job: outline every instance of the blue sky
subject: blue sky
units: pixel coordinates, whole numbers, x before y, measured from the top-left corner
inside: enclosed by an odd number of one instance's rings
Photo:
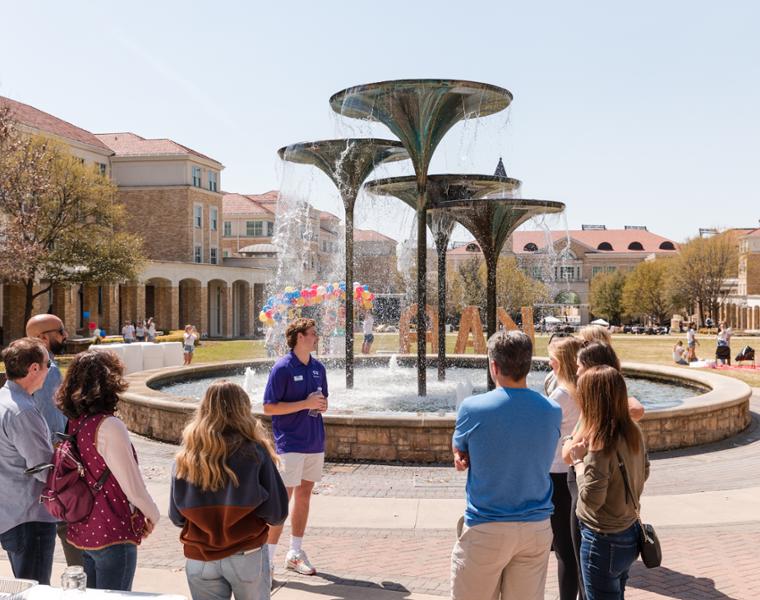
[[[515,95],[510,111],[451,131],[437,153],[431,171],[491,172],[502,155],[510,175],[523,180],[523,196],[565,201],[567,215],[554,226],[602,223],[614,228],[637,223],[680,242],[704,226],[758,226],[760,199],[756,180],[760,165],[760,3],[746,2],[582,2],[357,2],[209,3],[164,1],[147,3],[13,2],[2,0],[3,33],[0,37],[0,94],[23,101],[94,132],[131,131],[147,137],[169,137],[223,162],[223,189],[251,194],[295,185],[318,206],[342,215],[336,193],[321,174],[303,166],[282,168],[275,150],[288,143],[346,135],[389,134],[386,129],[340,122],[328,108],[329,95],[347,86],[393,78],[434,77],[472,79],[506,87]],[[359,221],[401,239],[410,217],[404,213],[401,226],[387,214],[405,210],[389,204],[360,200]]]

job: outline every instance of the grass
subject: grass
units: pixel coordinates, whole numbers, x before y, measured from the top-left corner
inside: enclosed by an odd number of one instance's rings
[[[685,339],[685,336],[650,336],[628,335],[613,335],[614,346],[622,361],[650,363],[672,366],[689,370],[689,367],[678,367],[672,363],[672,347],[678,339]],[[204,341],[195,349],[194,362],[218,362],[228,360],[244,360],[256,358],[264,358],[266,354],[262,340],[233,340],[231,341]],[[372,348],[373,352],[398,352],[398,334],[381,334],[375,334],[375,340]],[[760,367],[754,370],[740,371],[717,371],[722,375],[738,379],[754,387],[760,387]],[[714,355],[715,339],[711,336],[698,336],[697,354],[701,357],[710,357]],[[735,336],[732,340],[732,351],[735,356],[741,346],[748,345],[760,346],[758,338],[740,338]],[[535,355],[546,356],[549,335],[536,334]],[[453,353],[457,334],[448,334],[446,340],[447,353]],[[360,353],[363,338],[362,334],[357,334],[355,342],[355,352]],[[68,362],[67,357],[61,357],[61,366],[65,368]],[[0,361],[0,371],[4,371],[4,366]],[[467,353],[472,353],[471,347]]]

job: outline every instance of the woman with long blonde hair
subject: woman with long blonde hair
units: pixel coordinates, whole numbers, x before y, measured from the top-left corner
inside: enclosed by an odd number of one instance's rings
[[[578,597],[579,583],[579,570],[573,545],[571,524],[575,517],[571,510],[571,497],[568,485],[568,466],[562,459],[562,442],[559,441],[550,472],[553,486],[552,500],[554,507],[551,522],[554,537],[553,546],[557,561],[560,600],[574,600]],[[548,346],[549,362],[557,384],[550,396],[562,408],[561,438],[570,437],[580,415],[580,411],[575,398],[575,391],[577,379],[577,355],[584,342],[574,337],[559,337],[552,340]]]
[[[623,598],[629,569],[638,554],[639,526],[637,509],[649,468],[642,432],[630,416],[626,384],[620,372],[612,366],[597,366],[587,370],[579,377],[576,393],[580,406],[583,423],[583,439],[572,446],[570,454],[575,469],[579,496],[576,511],[581,527],[580,563],[586,599]],[[635,497],[629,497],[627,487]]]
[[[236,600],[259,600],[270,597],[271,580],[268,554],[265,547],[270,525],[283,523],[288,514],[288,500],[286,490],[275,465],[276,457],[271,440],[260,421],[252,414],[249,396],[241,387],[228,381],[218,381],[209,386],[195,414],[184,430],[181,448],[177,455],[173,474],[169,515],[173,523],[182,528],[180,537],[187,560],[186,574],[193,599],[228,598],[233,594]]]

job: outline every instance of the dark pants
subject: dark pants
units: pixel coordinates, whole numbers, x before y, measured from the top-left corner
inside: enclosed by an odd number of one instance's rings
[[[131,591],[132,584],[136,568],[137,548],[135,544],[126,542],[116,544],[97,550],[83,550],[84,568],[87,578],[87,587],[94,589],[108,589],[116,591]]]
[[[578,496],[578,491],[574,466],[570,466],[567,476],[567,485],[569,494],[571,498],[570,513],[570,531],[577,571],[578,593],[581,600],[585,600],[585,592],[580,567],[580,551],[581,543],[580,522],[576,515],[576,511]]]
[[[57,525],[57,534],[61,544],[64,554],[66,560],[67,566],[83,566],[82,550],[70,544],[67,539],[67,534],[68,524],[65,522],[59,522]]]
[[[623,600],[629,569],[638,556],[639,526],[637,522],[623,532],[607,534],[597,533],[581,522],[581,567],[587,600]]]
[[[558,565],[559,600],[576,600],[578,593],[579,572],[571,532],[571,519],[575,519],[575,515],[571,511],[571,498],[568,487],[568,480],[567,473],[550,473],[553,485],[553,493],[552,500],[554,507],[554,511],[551,517],[551,523],[553,535],[553,547]]]
[[[49,585],[51,576],[54,549],[55,545],[56,527],[55,523],[35,522],[27,522],[19,525],[5,532],[0,535],[0,544],[8,554],[14,576],[18,578],[35,580],[44,585]]]

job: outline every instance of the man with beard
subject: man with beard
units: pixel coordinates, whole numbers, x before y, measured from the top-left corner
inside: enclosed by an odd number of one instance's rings
[[[51,434],[51,442],[54,446],[60,440],[56,434],[66,432],[67,419],[55,404],[55,396],[63,378],[54,357],[63,352],[67,338],[67,333],[64,325],[60,318],[51,314],[40,314],[32,317],[26,324],[26,333],[28,337],[40,340],[47,350],[51,365],[49,369],[42,388],[33,394],[34,401],[38,410],[46,422]],[[83,564],[81,550],[69,544],[66,538],[67,524],[63,521],[57,525],[57,533],[63,548],[67,564],[71,566]]]

